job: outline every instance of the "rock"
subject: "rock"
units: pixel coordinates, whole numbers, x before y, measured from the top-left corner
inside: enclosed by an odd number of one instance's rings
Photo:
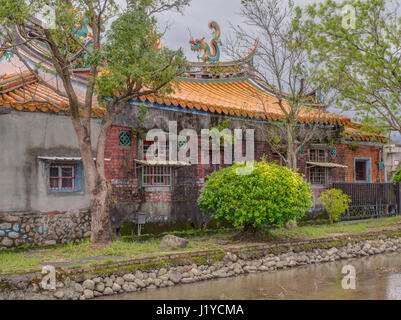
[[[79,293],[83,293],[84,292],[84,288],[78,283],[76,283],[73,288],[74,288],[75,291]]]
[[[113,295],[114,293],[114,292],[110,287],[106,287],[103,293],[105,294],[103,295]]]
[[[165,275],[163,275],[159,277],[161,281],[168,281],[169,279],[169,275],[167,274]]]
[[[164,275],[168,272],[167,271],[165,268],[161,268],[158,273],[158,275],[159,277]]]
[[[97,277],[92,280],[96,283],[95,284],[101,283],[99,282],[102,282],[102,279],[99,277]]]
[[[134,282],[135,280],[135,276],[132,274],[127,274],[123,276],[123,279],[128,282]]]
[[[121,286],[119,284],[115,283],[114,283],[112,287],[112,290],[115,292],[119,292],[121,290]]]
[[[13,246],[13,240],[10,239],[6,237],[6,238],[3,239],[1,243],[2,246],[9,247]]]
[[[84,291],[84,295],[85,299],[92,299],[94,296],[94,294],[92,290],[87,289],[85,290]]]
[[[181,281],[182,277],[182,276],[179,272],[175,271],[170,271],[169,274],[169,278],[172,282],[177,284],[178,283]]]
[[[44,241],[43,245],[46,246],[52,246],[57,244],[57,241],[55,240],[48,240]]]
[[[369,243],[365,243],[362,248],[363,248],[364,251],[369,251],[371,249],[371,245]]]
[[[97,291],[94,291],[94,295],[95,297],[99,297],[102,296],[102,293]]]
[[[142,280],[144,279],[143,273],[139,270],[137,270],[135,274],[135,278]]]
[[[1,223],[0,225],[0,229],[2,230],[6,230],[11,229],[12,225],[9,223]]]
[[[334,247],[332,248],[328,250],[327,249],[327,253],[330,257],[331,256],[338,252],[338,249]]]
[[[199,276],[200,273],[199,270],[195,269],[197,268],[192,268],[190,272],[193,276]]]
[[[63,298],[65,294],[64,291],[60,290],[59,290],[54,293],[54,297],[58,299],[62,299]]]
[[[122,287],[122,289],[126,292],[130,292],[131,290],[131,286],[127,284],[124,284]]]
[[[257,267],[255,266],[246,266],[242,269],[245,271],[249,273],[252,273],[257,271]]]
[[[171,247],[186,248],[189,242],[188,240],[178,237],[171,235],[167,235],[165,236],[164,236],[161,243],[160,242],[160,247]]]
[[[93,280],[87,279],[89,280],[85,280],[83,283],[83,288],[86,289],[90,290],[94,290],[95,286],[95,282]]]
[[[115,281],[115,283],[117,283],[120,287],[124,285],[125,281],[122,277],[118,277]]]
[[[238,259],[238,257],[234,254],[230,252],[229,252],[223,257],[222,261],[231,262],[236,262]]]
[[[110,287],[111,288],[113,284],[113,282],[110,278],[106,277],[108,278],[105,278],[104,282],[106,287]]]
[[[142,288],[146,287],[146,285],[143,280],[137,279],[135,279],[135,285],[136,283],[138,287]]]
[[[16,239],[19,238],[19,233],[15,232],[9,232],[8,235],[8,237],[12,239]]]
[[[96,284],[95,289],[97,291],[103,293],[105,289],[105,284],[102,282],[100,282]]]
[[[238,268],[235,268],[234,270],[235,274],[241,274],[243,272],[242,269]]]
[[[219,278],[226,278],[228,276],[226,272],[223,270],[217,270],[219,271],[215,272],[215,275]]]
[[[181,283],[186,284],[194,282],[194,279],[192,278],[185,278],[181,280]]]
[[[264,262],[264,266],[268,267],[268,268],[276,266],[276,261],[272,260],[268,261],[266,261]]]

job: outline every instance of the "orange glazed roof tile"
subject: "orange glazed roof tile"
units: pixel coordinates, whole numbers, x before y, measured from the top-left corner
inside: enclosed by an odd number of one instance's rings
[[[177,107],[200,110],[215,113],[255,119],[280,120],[285,120],[285,115],[278,104],[278,99],[266,92],[250,79],[245,79],[217,80],[210,80],[204,81],[196,79],[182,79],[178,80],[173,83],[174,92],[166,97],[162,98],[154,96],[144,96],[139,99],[142,101],[147,101],[153,103],[165,104],[169,106],[173,105]],[[337,124],[344,125],[350,122],[350,118],[327,112],[320,112],[314,109],[305,107],[300,116],[300,122],[305,123]]]
[[[69,114],[69,100],[66,98],[59,95],[47,87],[41,84],[39,84],[37,79],[31,72],[24,72],[22,73],[4,76],[0,76],[0,105],[10,107],[20,111],[40,111],[44,112],[51,111],[58,113],[62,112],[65,114]],[[105,110],[102,108],[97,107],[93,109],[94,116],[104,116]]]
[[[360,130],[361,126],[357,124],[353,123],[352,122],[351,126],[347,126],[345,129],[345,136],[355,141],[375,141],[385,143],[389,141],[389,138],[385,136]]]

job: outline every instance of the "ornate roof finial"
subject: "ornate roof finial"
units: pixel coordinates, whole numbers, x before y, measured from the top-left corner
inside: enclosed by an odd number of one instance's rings
[[[204,56],[198,56],[198,59],[202,60],[203,62],[208,63],[214,64],[220,60],[220,47],[221,43],[220,39],[221,33],[219,25],[216,21],[211,21],[209,24],[209,28],[213,30],[212,35],[212,40],[210,41],[210,45],[206,42],[204,37],[193,40],[190,41],[192,51],[204,51]]]

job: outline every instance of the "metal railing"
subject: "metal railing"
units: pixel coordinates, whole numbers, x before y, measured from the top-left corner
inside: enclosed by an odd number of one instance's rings
[[[400,183],[332,183],[330,188],[340,189],[352,199],[349,210],[341,217],[341,220],[345,220],[359,218],[380,217],[400,214],[401,205],[400,188]]]

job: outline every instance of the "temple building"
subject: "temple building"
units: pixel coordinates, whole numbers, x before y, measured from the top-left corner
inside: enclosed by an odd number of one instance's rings
[[[169,130],[169,122],[176,121],[178,133],[183,129],[193,129],[200,135],[202,129],[219,126],[228,118],[232,119],[229,125],[231,129],[255,129],[254,158],[259,159],[264,156],[270,161],[277,161],[282,164],[280,157],[272,151],[261,132],[260,125],[268,125],[269,120],[280,121],[285,117],[276,103],[277,99],[262,82],[255,77],[252,71],[252,62],[258,43],[242,59],[219,63],[218,26],[211,23],[215,37],[210,46],[195,40],[191,41],[192,50],[205,50],[200,62],[194,62],[182,76],[173,81],[174,92],[166,97],[144,96],[139,100],[131,101],[117,118],[109,132],[106,147],[106,172],[112,186],[111,220],[114,228],[118,228],[125,222],[131,220],[138,211],[146,213],[147,224],[202,224],[204,220],[197,205],[197,199],[208,175],[221,167],[215,164],[182,162],[168,160],[155,162],[145,156],[154,141],[146,141],[146,133],[152,129]],[[89,197],[78,145],[69,115],[68,101],[38,82],[36,78],[11,51],[3,50],[0,54],[0,122],[0,214],[39,214],[62,215],[72,211],[86,211],[89,206]],[[365,183],[384,182],[383,146],[387,140],[384,136],[360,132],[360,126],[346,117],[325,111],[316,95],[311,95],[311,106],[316,105],[316,117],[313,112],[301,116],[301,123],[319,125],[322,134],[298,153],[298,170],[311,184],[315,198],[333,182],[356,182]],[[85,91],[87,70],[76,57],[74,72],[74,84],[79,96],[83,99]],[[44,47],[39,45],[25,50],[22,58],[34,63],[47,61]],[[96,139],[105,110],[95,106],[92,122],[93,146],[96,146]],[[55,75],[43,73],[43,77],[56,86],[63,88],[60,81]],[[148,107],[144,122],[138,122],[139,107],[143,102]],[[266,102],[262,107],[260,97]],[[246,142],[242,145],[245,153]]]

